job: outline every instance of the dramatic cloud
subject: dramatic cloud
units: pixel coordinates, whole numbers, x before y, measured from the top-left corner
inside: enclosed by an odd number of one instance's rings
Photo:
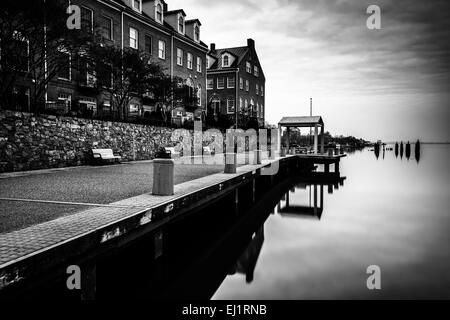
[[[219,1],[209,0],[168,0],[170,8],[184,8],[189,18],[198,18],[203,22],[202,37],[205,42],[214,42],[220,47],[245,45],[247,37],[255,39],[258,52],[267,79],[266,92],[267,121],[274,124],[284,115],[304,115],[309,113],[309,96],[314,98],[314,113],[323,115],[331,132],[358,135],[369,138],[394,139],[423,138],[427,140],[450,140],[447,122],[450,117],[449,95],[450,70],[450,4],[448,0],[415,1],[411,0],[382,1],[362,0],[268,0],[262,1],[244,0]],[[381,30],[369,30],[366,26],[367,15],[366,10],[371,3],[381,7]]]

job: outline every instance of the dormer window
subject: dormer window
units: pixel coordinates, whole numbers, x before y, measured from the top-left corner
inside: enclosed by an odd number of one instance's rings
[[[156,21],[162,24],[163,22],[163,7],[160,1],[156,1],[155,10],[155,17]]]
[[[132,0],[132,6],[134,10],[140,13],[142,12],[142,0]]]
[[[194,39],[196,42],[200,42],[200,27],[196,24],[194,28]]]
[[[186,33],[185,32],[185,22],[184,17],[180,14],[178,18],[178,32],[182,34]]]
[[[223,58],[223,67],[229,67],[229,57],[228,55],[224,55]]]

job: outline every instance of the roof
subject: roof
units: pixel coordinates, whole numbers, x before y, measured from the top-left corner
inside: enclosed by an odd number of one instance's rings
[[[173,10],[164,12],[164,15],[171,15],[181,13],[185,16],[186,16],[186,15],[183,9],[175,9],[177,10]]]
[[[209,52],[208,54],[216,59],[216,62],[212,65],[210,69],[217,70],[224,69],[222,66],[222,54],[227,52],[235,56],[237,58],[236,59],[233,64],[229,67],[227,68],[233,68],[238,66],[247,53],[249,49],[248,47],[236,47],[234,48],[233,48],[216,49],[215,53]]]
[[[300,116],[296,117],[284,117],[280,120],[279,125],[287,127],[309,127],[317,125],[323,125],[324,123],[321,116]]]
[[[187,20],[186,19],[185,24],[191,24],[196,23],[200,25],[201,27],[201,23],[199,19],[190,19],[192,20]]]

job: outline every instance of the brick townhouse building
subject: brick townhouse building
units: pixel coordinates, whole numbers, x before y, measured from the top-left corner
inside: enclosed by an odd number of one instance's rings
[[[216,120],[221,116],[228,116],[229,122],[240,127],[245,126],[245,122],[249,119],[256,119],[260,127],[264,125],[265,115],[265,77],[255,47],[255,43],[253,39],[247,39],[247,46],[230,48],[217,49],[213,42],[207,55],[207,83],[208,99],[207,112],[213,114]]]
[[[173,120],[182,122],[186,119],[202,116],[206,109],[206,66],[208,46],[201,41],[201,22],[197,19],[186,20],[187,15],[182,9],[169,11],[167,3],[161,0],[61,0],[63,4],[79,5],[81,12],[81,28],[87,32],[93,32],[101,31],[104,44],[117,46],[123,48],[129,47],[147,52],[153,62],[159,63],[170,76],[182,78],[188,86],[198,90],[198,104],[187,110],[181,105],[175,107],[171,114]],[[46,108],[52,109],[64,109],[68,112],[75,104],[78,109],[89,110],[94,114],[106,114],[114,112],[108,93],[92,89],[96,80],[94,76],[87,71],[71,69],[71,56],[67,54],[67,67],[60,70],[56,78],[50,82],[45,96]],[[136,96],[131,101],[129,107],[129,114],[136,116],[145,116],[162,106],[161,103],[155,102],[148,103],[146,99]],[[15,89],[19,95],[26,96],[29,90],[22,80],[19,90]]]

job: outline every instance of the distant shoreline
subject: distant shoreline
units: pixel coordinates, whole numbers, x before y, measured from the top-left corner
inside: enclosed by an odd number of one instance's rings
[[[424,142],[420,141],[420,144],[440,144],[445,145],[450,144],[450,142]],[[383,143],[390,144],[394,144],[398,142],[402,142],[401,141],[398,141],[394,142],[385,142]],[[409,141],[411,143],[415,143],[417,141]],[[407,143],[408,142],[406,139],[404,142],[403,140],[403,143]]]

